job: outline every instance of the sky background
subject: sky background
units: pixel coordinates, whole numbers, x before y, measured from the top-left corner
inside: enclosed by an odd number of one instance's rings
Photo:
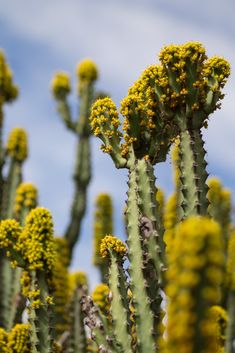
[[[96,88],[108,91],[117,105],[127,93],[128,88],[139,76],[146,66],[157,62],[157,56],[162,46],[173,43],[181,44],[187,41],[200,41],[205,45],[208,55],[222,55],[231,62],[232,74],[225,89],[226,96],[221,109],[211,116],[208,129],[204,134],[206,141],[208,168],[209,174],[218,176],[234,195],[235,189],[235,110],[234,105],[235,79],[233,74],[235,65],[235,23],[234,19],[235,7],[235,0],[197,0],[39,0],[0,0],[0,48],[3,48],[14,74],[15,81],[20,87],[20,95],[17,101],[5,109],[5,120],[4,133],[5,139],[11,128],[18,126],[26,128],[29,135],[30,156],[24,167],[24,180],[34,182],[39,189],[40,204],[50,209],[53,215],[56,235],[62,235],[69,219],[69,212],[73,191],[72,177],[75,153],[75,138],[65,127],[57,115],[49,87],[51,79],[57,70],[68,71],[75,87],[75,68],[77,63],[84,58],[91,58],[98,64],[100,75]],[[109,192],[113,199],[114,211],[115,235],[123,237],[122,211],[124,206],[126,187],[126,171],[116,170],[110,158],[99,150],[99,141],[93,138],[92,144],[93,176],[88,196],[88,211],[82,227],[82,234],[73,259],[72,270],[80,269],[88,272],[92,288],[99,280],[98,272],[92,265],[92,236],[94,201],[99,192]],[[166,196],[172,192],[171,169],[170,162],[157,166],[158,184],[165,190]],[[75,93],[69,98],[75,118],[77,111],[77,100]]]

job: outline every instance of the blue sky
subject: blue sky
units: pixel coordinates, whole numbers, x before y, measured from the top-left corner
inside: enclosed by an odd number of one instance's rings
[[[234,20],[235,4],[233,0],[216,1],[172,0],[66,0],[0,0],[0,45],[5,51],[13,71],[15,80],[20,87],[20,98],[6,109],[5,136],[13,126],[24,126],[29,133],[30,157],[25,165],[25,180],[34,182],[38,186],[40,193],[40,204],[50,209],[53,215],[56,234],[62,235],[68,220],[73,188],[71,177],[73,171],[75,140],[72,134],[66,130],[56,113],[54,103],[49,90],[50,79],[57,70],[66,70],[74,79],[75,67],[78,61],[86,57],[93,58],[99,67],[100,77],[97,87],[109,92],[117,104],[126,95],[128,88],[146,66],[156,62],[158,53],[163,45],[194,40],[203,42],[209,55],[218,55],[223,56],[230,61],[233,72],[235,66],[235,25]],[[91,266],[92,246],[92,216],[94,200],[98,192],[108,192],[113,196],[115,215],[115,234],[121,237],[124,233],[121,213],[124,205],[126,186],[126,171],[116,171],[110,159],[98,149],[99,141],[93,139],[93,176],[88,199],[88,213],[83,224],[81,241],[77,247],[72,268],[87,270],[92,285],[98,281],[98,272]],[[235,113],[234,102],[235,80],[233,73],[225,89],[226,95],[221,110],[213,115],[209,124],[209,129],[205,132],[208,166],[209,173],[220,177],[225,185],[235,192],[235,137]],[[169,195],[172,189],[170,163],[157,167],[158,182]],[[71,97],[74,115],[76,114],[76,94]]]

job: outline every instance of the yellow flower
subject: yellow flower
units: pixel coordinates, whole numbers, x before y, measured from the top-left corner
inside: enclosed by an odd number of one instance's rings
[[[110,251],[115,253],[121,256],[125,256],[127,252],[127,249],[125,245],[122,241],[115,237],[111,235],[107,235],[101,240],[100,251],[101,257],[104,258],[108,257],[110,253]]]
[[[59,100],[60,99],[64,100],[69,93],[70,93],[71,89],[70,80],[68,75],[64,72],[60,72],[56,73],[51,83],[51,88],[55,98]]]
[[[89,83],[91,83],[98,79],[98,70],[96,65],[92,60],[88,59],[83,59],[77,66],[77,75],[79,79],[79,81]]]
[[[27,158],[28,152],[27,139],[27,135],[25,130],[21,128],[14,128],[10,133],[7,143],[6,150],[7,150],[7,154],[14,159],[20,162],[22,162]]]

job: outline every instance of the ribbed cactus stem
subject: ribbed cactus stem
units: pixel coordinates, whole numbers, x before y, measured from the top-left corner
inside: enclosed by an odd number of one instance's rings
[[[84,318],[84,314],[81,309],[81,300],[84,295],[86,295],[87,290],[86,286],[80,286],[76,287],[72,296],[72,298],[69,311],[70,313],[70,332],[68,346],[68,353],[85,353],[87,352],[86,348],[87,344],[86,334],[84,324],[83,322]]]
[[[76,130],[76,126],[72,119],[71,114],[70,107],[68,103],[67,98],[65,98],[57,101],[57,110],[60,116],[64,122],[67,128],[75,132]]]
[[[204,143],[201,131],[198,129],[189,130],[190,136],[194,143],[192,144],[193,148],[194,158],[195,162],[194,163],[195,180],[197,189],[197,195],[198,200],[197,213],[204,216],[208,215],[208,210],[209,202],[207,198],[208,186],[206,182],[208,177],[208,174],[206,170],[207,164],[208,164],[205,159],[206,152],[204,148]]]
[[[52,304],[50,294],[48,289],[48,285],[45,273],[42,271],[35,271],[35,275],[33,285],[31,288],[32,292],[35,291],[39,291],[39,294],[36,298],[30,299],[30,323],[35,330],[35,333],[32,333],[31,341],[33,348],[33,353],[52,353],[53,349],[52,316]],[[34,340],[35,334],[36,332],[36,343]]]
[[[17,160],[13,158],[12,158],[9,171],[8,177],[6,183],[6,196],[4,197],[6,204],[6,209],[5,218],[11,218],[13,217],[14,205],[16,190],[19,184],[21,183],[22,179],[22,163]]]
[[[131,279],[131,289],[133,296],[135,310],[136,324],[136,328],[138,340],[137,343],[139,352],[143,353],[147,352],[151,353],[155,352],[153,333],[153,328],[154,324],[153,319],[153,315],[150,308],[149,300],[147,295],[146,284],[143,273],[143,258],[142,239],[140,231],[140,212],[138,204],[138,186],[136,169],[133,167],[129,172],[129,185],[126,214],[127,218],[128,245],[129,249],[128,257],[130,262],[129,270]]]
[[[103,238],[107,235],[113,233],[112,209],[112,201],[110,195],[102,193],[97,196],[96,203],[96,207],[94,217],[94,223],[93,230],[94,228],[93,242],[94,246],[93,255],[93,263],[100,269],[101,279],[102,283],[106,283],[108,280],[108,264],[107,259],[101,258],[100,251],[100,245]]]
[[[91,177],[90,146],[90,141],[88,136],[81,136],[78,142],[76,164],[74,176],[75,190],[74,197],[71,210],[70,222],[67,228],[65,235],[69,245],[71,256],[72,254],[73,248],[78,239],[79,239],[82,219],[84,215],[86,210],[86,206],[87,190]]]
[[[23,269],[15,267],[17,268],[11,268],[11,289],[9,297],[9,308],[8,321],[8,325],[7,329],[10,330],[14,325],[18,308],[19,307],[20,297],[20,287],[21,289],[20,283],[20,279],[22,271],[22,270]]]
[[[235,291],[233,290],[231,291],[230,292],[228,298],[228,304],[227,302],[228,310],[228,315],[229,317],[228,324],[226,332],[226,344],[225,349],[226,353],[234,353],[235,351],[234,340],[235,342]]]
[[[180,219],[183,219],[193,215],[197,214],[198,201],[197,192],[197,188],[195,179],[194,166],[194,158],[192,146],[193,142],[189,133],[186,129],[180,132],[180,166],[179,164],[180,171],[181,193],[180,200],[181,202]]]
[[[6,329],[6,331],[9,327],[9,319],[10,301],[11,287],[12,269],[10,263],[10,262],[6,257],[5,253],[1,249],[0,251],[0,269],[1,267],[0,276],[0,284],[1,282],[0,291],[0,326]]]
[[[136,166],[138,189],[138,194],[139,198],[138,201],[140,212],[142,215],[142,217],[146,217],[150,220],[152,229],[146,230],[147,232],[146,238],[153,237],[156,242],[157,251],[156,256],[159,262],[159,266],[157,267],[164,269],[164,264],[165,262],[164,257],[165,249],[165,245],[163,241],[164,227],[159,210],[158,202],[156,198],[157,190],[155,183],[156,178],[155,178],[153,166],[147,161],[145,159],[141,159],[136,162]],[[162,277],[160,273],[158,273],[159,278]],[[146,239],[147,243],[148,239]]]
[[[89,136],[91,132],[89,123],[90,107],[92,103],[94,93],[94,89],[92,85],[88,83],[83,85],[80,91],[80,101],[79,118],[77,122],[76,130],[79,135],[84,136]]]
[[[125,287],[125,282],[123,276],[124,275],[121,266],[120,260],[115,253],[111,252],[110,256],[109,279],[109,283],[112,294],[111,306],[114,328],[114,334],[118,343],[120,346],[123,353],[132,353],[131,343],[130,328],[128,328],[128,311],[129,313],[127,298],[127,291]]]

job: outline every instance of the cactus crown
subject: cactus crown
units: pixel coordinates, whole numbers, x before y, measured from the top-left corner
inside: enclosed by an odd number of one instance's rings
[[[65,99],[70,92],[71,90],[71,86],[69,76],[67,73],[63,72],[57,72],[51,82],[51,89],[53,94],[55,98],[56,99],[60,100],[61,99]]]
[[[37,203],[38,193],[37,189],[34,184],[30,183],[21,183],[18,187],[16,191],[15,206],[15,212],[17,213],[24,207],[28,208],[32,208],[36,207]]]
[[[7,149],[7,154],[11,157],[20,162],[22,162],[27,158],[28,152],[27,139],[27,135],[25,130],[21,128],[14,128],[10,133],[9,137],[8,138],[6,149]]]
[[[107,235],[101,240],[100,251],[101,257],[104,258],[109,257],[110,252],[114,253],[122,257],[126,255],[127,251],[127,249],[125,245],[122,241],[115,237],[111,235]]]
[[[209,114],[220,107],[219,102],[224,96],[221,91],[230,73],[230,68],[229,64],[225,59],[218,57],[214,57],[207,59],[204,48],[201,43],[195,42],[189,42],[182,45],[172,45],[164,47],[160,53],[159,58],[162,64],[164,72],[168,75],[168,95],[166,104],[171,110],[180,115],[183,112],[186,116],[190,125],[198,127],[205,125]],[[182,116],[178,117],[179,119],[175,121],[182,126]]]
[[[88,59],[83,59],[77,66],[77,70],[76,70],[78,78],[81,83],[86,83],[90,84],[97,80],[98,78],[98,69],[96,65],[92,60]]]
[[[0,105],[4,103],[5,102],[10,102],[16,99],[18,95],[18,88],[13,82],[12,72],[11,71],[9,66],[6,61],[4,53],[1,49],[0,51],[0,90],[1,94],[0,101]]]

